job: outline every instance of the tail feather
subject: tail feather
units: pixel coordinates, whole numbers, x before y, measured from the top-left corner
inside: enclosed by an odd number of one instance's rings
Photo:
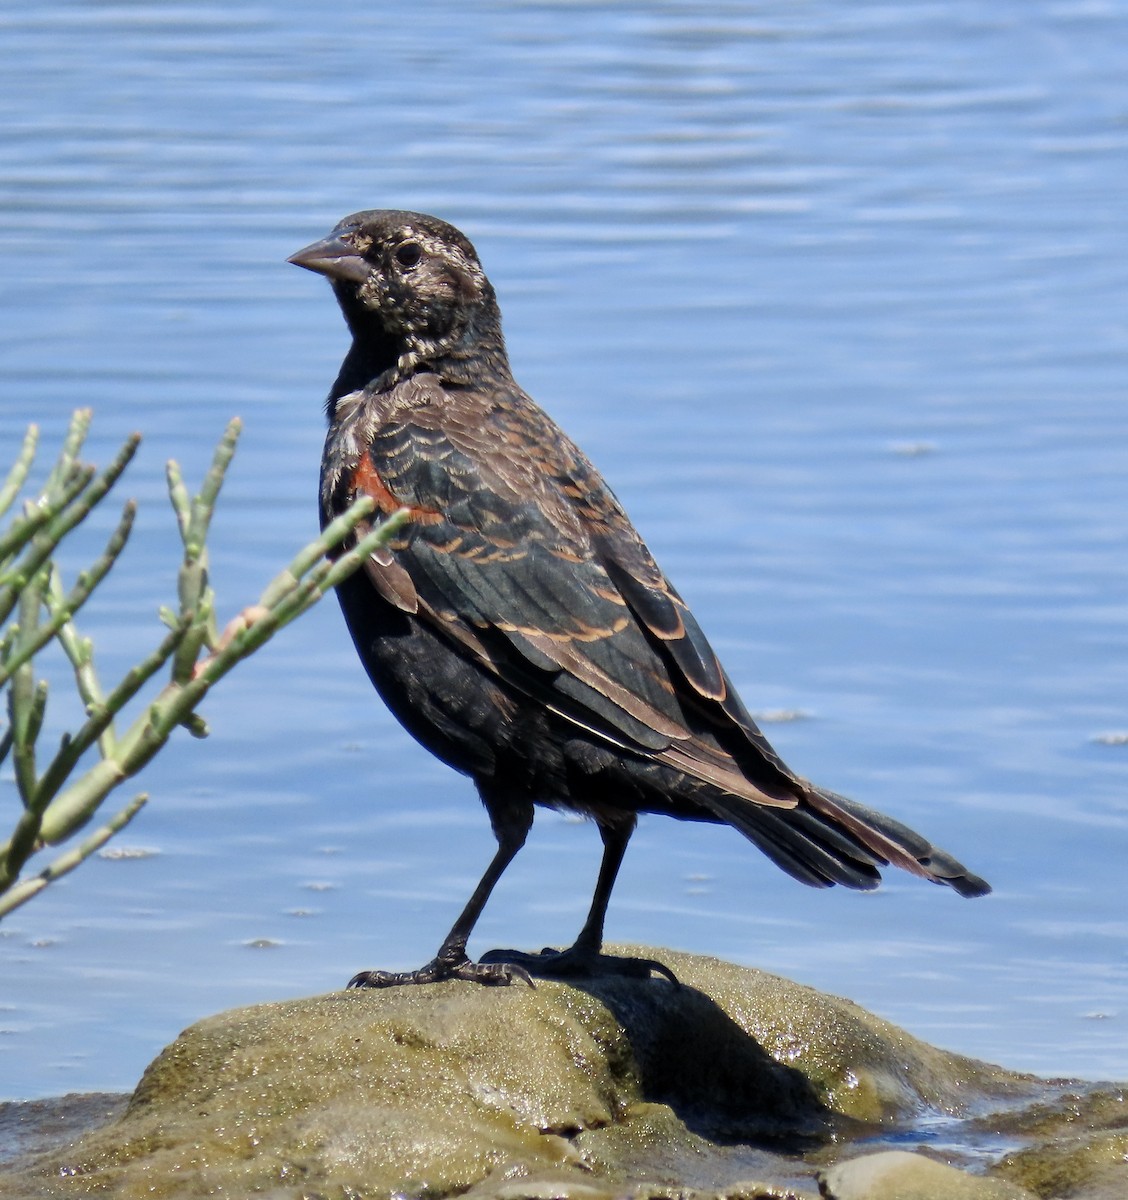
[[[873,890],[881,882],[877,864],[884,865],[884,860],[876,858],[850,836],[830,826],[816,814],[804,809],[769,809],[752,805],[740,797],[719,795],[710,798],[709,806],[720,816],[755,844],[779,867],[803,883],[817,887],[828,887],[838,884],[857,890]]]
[[[991,887],[954,858],[902,823],[832,792],[809,785],[805,797],[794,809],[761,807],[732,794],[714,793],[703,799],[709,808],[750,840],[787,873],[810,886],[826,887],[838,884],[857,890],[872,890],[881,882],[879,867],[893,865],[938,884],[948,885],[965,898],[989,893]]]
[[[825,789],[811,788],[811,802],[832,818],[836,818],[853,831],[878,854],[884,854],[889,862],[937,883],[952,887],[961,896],[972,898],[990,893],[991,887],[987,882],[971,872],[955,858],[900,822],[892,818]]]

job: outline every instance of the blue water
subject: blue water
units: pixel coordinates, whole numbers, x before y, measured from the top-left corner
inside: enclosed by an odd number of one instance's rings
[[[745,697],[794,768],[922,829],[995,883],[995,895],[973,904],[900,875],[874,896],[810,891],[782,876],[734,833],[649,819],[636,835],[611,909],[608,936],[722,955],[847,995],[934,1042],[1018,1069],[1128,1079],[1128,737],[1128,219],[1128,77],[1123,68],[1128,9],[1123,3],[678,3],[348,3],[100,4],[46,0],[0,12],[0,444],[5,462],[33,419],[52,446],[76,405],[96,409],[90,455],[102,461],[134,427],[146,441],[121,490],[143,504],[132,547],[82,619],[108,681],[158,640],[157,606],[171,598],[178,559],[161,474],[171,455],[197,480],[228,417],[247,426],[215,523],[211,561],[224,616],[238,610],[314,531],[322,401],[346,343],[328,287],[282,260],[358,207],[406,207],[439,213],[471,234],[499,291],[517,377],[593,455],[714,640]],[[218,1009],[333,989],[362,967],[416,966],[433,952],[493,848],[471,786],[420,752],[381,709],[356,663],[335,604],[325,604],[228,679],[206,703],[210,740],[178,739],[138,782],[153,799],[113,846],[139,855],[93,860],[0,924],[0,1098],[131,1087],[146,1063],[187,1024]],[[598,859],[596,831],[547,813],[485,914],[472,946],[564,944],[580,926]],[[44,662],[55,688],[49,736],[74,722],[61,665]],[[77,570],[111,521],[108,510],[65,558]],[[11,765],[0,777],[0,829],[15,820]]]

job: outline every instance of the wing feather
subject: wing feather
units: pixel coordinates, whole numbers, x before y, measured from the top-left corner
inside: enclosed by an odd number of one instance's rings
[[[775,755],[741,705],[697,622],[662,574],[611,493],[581,453],[531,404],[510,403],[476,421],[446,419],[440,388],[431,397],[417,376],[409,404],[400,414],[388,413],[366,439],[367,450],[352,475],[352,491],[373,494],[383,509],[406,504],[416,516],[382,557],[367,564],[368,575],[384,599],[437,625],[481,666],[586,730],[759,806],[794,808],[804,790]]]

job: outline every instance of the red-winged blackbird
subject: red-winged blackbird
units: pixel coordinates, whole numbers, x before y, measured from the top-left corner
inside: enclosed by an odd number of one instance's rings
[[[661,965],[600,954],[607,901],[639,812],[732,825],[792,876],[808,885],[874,889],[881,866],[893,864],[970,897],[990,891],[986,883],[904,825],[800,778],[785,765],[752,720],[689,609],[663,575],[610,489],[580,450],[518,386],[510,372],[495,294],[467,237],[435,217],[400,211],[367,211],[348,216],[326,237],[289,260],[329,278],[353,339],[328,398],[329,429],[322,462],[320,504],[323,524],[367,493],[385,515],[406,505],[412,519],[392,543],[337,589],[346,620],[370,679],[397,718],[430,752],[473,779],[492,822],[499,849],[434,959],[416,972],[362,971],[351,985],[380,986],[455,977],[502,984],[516,977],[610,969],[647,974]],[[494,885],[526,839],[537,803],[593,818],[605,847],[589,917],[571,949],[532,955],[500,950],[473,964],[466,955],[467,939]]]

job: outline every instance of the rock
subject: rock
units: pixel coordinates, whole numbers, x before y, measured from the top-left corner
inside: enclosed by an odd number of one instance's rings
[[[649,952],[671,966],[684,985],[701,991],[774,1059],[797,1067],[815,1089],[820,1100],[834,1113],[866,1122],[892,1124],[928,1108],[958,1115],[986,1097],[1001,1098],[1027,1094],[1034,1079],[932,1047],[853,1003],[773,975],[710,958],[657,950]],[[606,993],[593,983],[591,992],[604,996],[616,1015],[631,1017],[617,993]],[[627,1001],[653,993],[626,993]]]
[[[814,1171],[856,1134],[894,1136],[923,1114],[948,1114],[953,1124],[1002,1107],[1012,1114],[1047,1096],[1042,1082],[930,1047],[850,1003],[754,970],[668,951],[638,950],[669,964],[683,984],[616,978],[497,989],[459,982],[383,991],[352,991],[225,1012],[190,1027],[150,1065],[121,1117],[71,1143],[0,1170],[0,1197],[75,1197],[100,1194],[156,1200],[205,1196],[439,1198],[458,1193],[479,1200],[609,1200],[613,1197],[754,1200],[815,1197]]]
[[[1101,1131],[1055,1139],[1009,1156],[1000,1164],[999,1170],[1008,1177],[1023,1182],[1040,1194],[1071,1200],[1123,1200],[1128,1194],[1128,1129],[1113,1132]]]
[[[819,1174],[820,1189],[827,1200],[1036,1200],[1032,1193],[1007,1181],[974,1176],[921,1155],[902,1151],[886,1151],[843,1162]]]

